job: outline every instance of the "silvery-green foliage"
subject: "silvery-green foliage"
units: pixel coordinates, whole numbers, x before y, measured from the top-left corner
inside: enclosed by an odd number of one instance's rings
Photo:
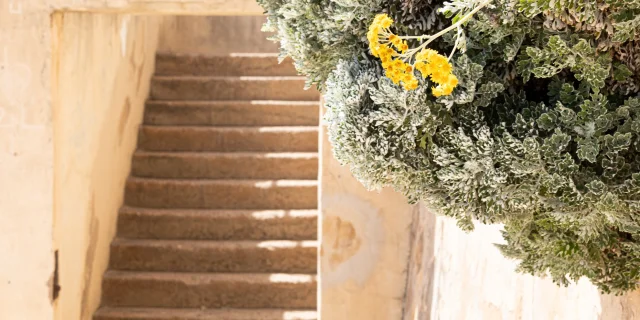
[[[572,27],[577,31],[586,31],[591,33],[604,34],[609,34],[614,42],[621,42],[632,40],[637,33],[640,23],[637,14],[640,9],[640,1],[636,0],[593,0],[589,1],[577,0],[518,0],[517,8],[526,15],[531,17],[542,14],[547,18],[547,23],[550,27],[561,28],[568,25]]]
[[[572,72],[578,81],[584,81],[593,89],[598,91],[604,86],[606,81],[610,74],[612,61],[610,56],[601,54],[597,54],[596,50],[590,46],[587,40],[583,39],[574,39],[575,44],[570,46],[558,36],[551,36],[546,44],[543,48],[539,48],[531,46],[526,48],[526,54],[528,58],[521,59],[517,64],[521,67],[520,72],[526,82],[532,73],[538,78],[548,78],[557,74],[563,70],[568,69]]]
[[[608,51],[629,69],[635,71],[640,71],[640,47],[637,43],[640,32],[640,0],[595,0],[591,1],[573,0],[500,0],[506,3],[513,2],[515,8],[531,19],[544,19],[544,27],[552,33],[568,33],[591,37],[592,46],[596,48],[601,52]],[[624,92],[638,92],[638,84],[639,78],[636,74],[634,81],[623,81],[616,87],[621,87]]]
[[[530,142],[530,162],[510,163],[504,167],[524,170],[525,175],[511,181],[512,186],[525,191],[531,199],[525,201],[527,214],[505,216],[504,236],[508,244],[500,247],[505,255],[521,260],[520,270],[534,274],[549,273],[557,283],[567,285],[570,281],[586,276],[604,292],[620,293],[636,288],[639,277],[640,263],[638,248],[640,237],[639,203],[640,161],[637,156],[640,136],[640,100],[632,97],[621,103],[613,103],[601,94],[592,94],[586,97],[565,82],[554,98],[556,104],[538,117],[535,125],[540,132],[523,139]],[[518,147],[511,158],[521,158],[523,148]]]
[[[322,87],[328,76],[340,59],[349,59],[360,52],[366,50],[366,34],[368,27],[374,16],[382,11],[382,0],[258,0],[259,4],[265,9],[268,19],[263,29],[275,33],[273,40],[280,42],[282,58],[288,56],[293,59],[296,69],[301,73],[307,76],[307,85],[316,84]]]
[[[413,201],[423,198],[434,180],[434,172],[420,169],[429,167],[429,156],[426,147],[441,121],[438,115],[441,109],[429,100],[425,88],[408,92],[397,86],[386,78],[380,78],[379,69],[368,62],[342,61],[327,81],[325,100],[327,111],[325,116],[329,137],[336,159],[342,164],[349,165],[353,175],[372,191],[390,185],[403,192]]]
[[[635,37],[640,6],[639,0],[494,0],[463,26],[457,52],[453,57],[454,72],[460,83],[450,96],[434,98],[428,89],[432,84],[426,79],[417,90],[408,92],[381,76],[379,62],[368,55],[365,41],[366,25],[354,22],[350,12],[360,12],[364,21],[375,14],[376,7],[408,25],[398,27],[408,35],[426,26],[436,32],[452,21],[442,20],[445,15],[432,16],[433,10],[442,8],[452,17],[471,10],[479,0],[451,0],[446,3],[429,0],[344,0],[340,1],[260,0],[271,3],[270,12],[285,52],[290,51],[303,72],[326,87],[326,122],[335,157],[343,164],[368,188],[373,190],[389,186],[405,194],[411,202],[424,201],[440,213],[456,218],[461,229],[472,230],[474,221],[503,224],[506,244],[499,246],[505,256],[517,259],[521,271],[537,275],[549,275],[557,283],[564,285],[586,276],[604,292],[621,293],[636,288],[640,279],[640,80],[640,48]],[[441,52],[450,52],[456,42],[452,33],[432,45]],[[345,35],[324,20],[337,15]],[[336,13],[351,5],[353,1],[372,9],[368,14],[363,7],[351,7],[352,11]],[[300,13],[280,16],[282,8]],[[416,16],[416,11],[430,12],[428,18]],[[399,19],[409,10],[413,17]],[[318,4],[329,9],[320,11]]]
[[[449,20],[436,13],[443,0],[409,0],[408,2],[376,0],[258,0],[259,4],[266,10],[267,22],[263,28],[264,31],[275,32],[272,40],[280,42],[281,58],[291,57],[298,71],[307,77],[307,87],[315,83],[321,90],[330,73],[336,66],[339,60],[360,57],[368,54],[367,30],[375,15],[385,12],[397,22],[393,28],[400,34],[427,34],[443,28]],[[432,46],[438,48],[441,41],[435,41]]]
[[[450,21],[437,12],[442,6],[443,0],[402,0],[397,2],[389,1],[385,2],[385,8],[383,12],[388,14],[396,22],[396,27],[400,29],[403,34],[412,35],[419,35],[432,33],[437,30],[441,30]]]
[[[438,101],[450,109],[455,105],[462,105],[472,103],[476,106],[487,106],[491,100],[497,97],[499,93],[505,89],[502,83],[485,79],[486,82],[480,83],[484,73],[482,65],[474,62],[466,55],[462,55],[453,61],[455,73],[459,80],[458,86],[452,95],[439,97]]]

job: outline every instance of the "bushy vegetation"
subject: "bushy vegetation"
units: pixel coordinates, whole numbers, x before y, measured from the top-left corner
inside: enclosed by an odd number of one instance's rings
[[[269,15],[269,27],[276,31],[284,54],[294,58],[299,71],[324,90],[327,110],[326,119],[335,156],[370,190],[390,186],[406,195],[411,202],[423,201],[445,215],[456,218],[461,229],[473,230],[473,221],[504,224],[505,245],[499,246],[505,256],[520,260],[519,270],[536,275],[549,275],[562,286],[585,275],[604,292],[621,293],[636,288],[640,277],[640,77],[640,44],[636,35],[640,28],[640,0],[496,0],[490,1],[462,0],[259,0]],[[410,91],[388,79],[380,60],[370,51],[366,33],[377,14],[386,13],[395,21],[391,29],[397,35],[430,35],[449,27],[485,3],[464,25],[430,43],[428,47],[448,55],[456,47],[450,61],[459,83],[450,95],[434,96],[430,89],[433,80],[414,71],[420,85]],[[420,45],[421,39],[407,39],[411,48]]]

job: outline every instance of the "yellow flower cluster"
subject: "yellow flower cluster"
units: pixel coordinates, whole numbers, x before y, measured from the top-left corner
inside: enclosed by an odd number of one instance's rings
[[[405,52],[408,48],[408,44],[399,37],[391,32],[389,28],[393,22],[386,14],[377,15],[370,27],[367,35],[371,52],[374,56],[380,58],[387,77],[397,84],[401,82],[406,90],[412,90],[418,88],[418,81],[414,75],[413,66],[399,59],[394,59],[394,57],[400,57],[401,53]]]
[[[450,95],[455,87],[458,85],[458,80],[456,76],[452,74],[452,67],[447,58],[436,51],[431,49],[422,49],[416,56],[415,68],[421,73],[424,78],[430,77],[433,82],[438,84],[438,86],[432,89],[434,96],[438,97],[444,95]]]
[[[367,36],[371,52],[373,56],[380,58],[382,65],[385,70],[385,75],[389,78],[396,84],[402,82],[405,89],[410,90],[416,89],[419,83],[413,71],[418,70],[424,78],[431,77],[432,81],[439,85],[432,89],[435,96],[450,95],[458,83],[458,79],[452,73],[452,67],[447,58],[431,49],[423,49],[416,54],[416,58],[413,65],[408,63],[413,55],[418,49],[409,50],[408,44],[400,37],[392,33],[389,29],[394,21],[385,14],[379,14],[375,18],[369,29]]]

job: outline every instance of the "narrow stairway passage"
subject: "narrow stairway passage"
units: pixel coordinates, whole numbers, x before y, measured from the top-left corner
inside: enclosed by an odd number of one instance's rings
[[[316,320],[318,225],[317,203],[319,94],[316,90],[303,90],[304,78],[298,76],[290,63],[277,64],[277,54],[234,54],[208,57],[159,54],[142,125],[139,132],[138,148],[133,157],[131,174],[125,187],[125,202],[119,214],[117,234],[111,246],[110,266],[104,277],[101,307],[93,317],[97,320]]]

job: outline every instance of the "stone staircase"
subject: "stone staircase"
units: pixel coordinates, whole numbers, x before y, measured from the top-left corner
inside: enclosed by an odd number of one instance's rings
[[[131,177],[127,180],[124,205],[120,211],[116,238],[112,244],[109,270],[104,274],[102,306],[94,316],[94,320],[314,320],[316,315],[317,204],[319,93],[314,90],[303,90],[304,79],[298,76],[290,63],[278,64],[276,54],[243,54],[215,57],[192,57],[159,54],[143,124],[140,128],[138,146],[133,158]]]

